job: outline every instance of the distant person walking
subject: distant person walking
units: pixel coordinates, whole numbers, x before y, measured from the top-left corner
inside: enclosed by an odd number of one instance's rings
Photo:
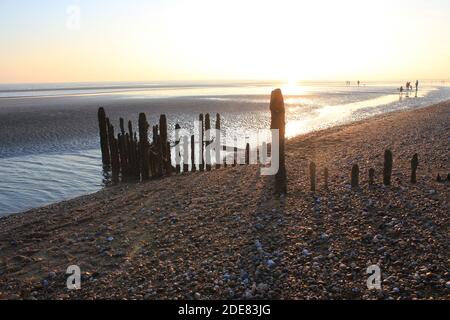
[[[419,83],[418,79],[417,81],[416,79],[415,85],[416,93],[418,91]]]
[[[360,81],[358,79],[357,84],[359,88],[360,85]]]

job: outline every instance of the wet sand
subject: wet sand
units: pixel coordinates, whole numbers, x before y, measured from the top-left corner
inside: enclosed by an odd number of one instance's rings
[[[290,140],[287,146],[288,196],[277,199],[272,196],[272,177],[260,177],[257,165],[222,169],[206,173],[187,174],[145,183],[114,186],[88,196],[0,219],[0,298],[51,299],[281,299],[450,299],[448,216],[449,182],[435,182],[438,172],[445,178],[450,171],[449,161],[450,101],[426,108],[382,115],[364,121],[309,134]],[[390,148],[394,156],[393,185],[388,187],[381,186],[383,158],[385,148]],[[67,291],[65,271],[69,265],[80,265],[82,272],[82,290]],[[380,265],[382,276],[382,290],[368,291],[366,268],[374,264]],[[314,194],[309,191],[308,163],[315,160],[319,171],[318,191]],[[358,191],[349,188],[351,166],[356,163],[361,167],[361,187]],[[409,183],[410,159],[416,151],[419,155],[418,184]],[[329,191],[323,188],[322,170],[326,165],[330,170]],[[368,187],[367,170],[372,167],[376,169],[376,186]]]

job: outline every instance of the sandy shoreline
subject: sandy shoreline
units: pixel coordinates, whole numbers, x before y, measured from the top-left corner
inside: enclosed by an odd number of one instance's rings
[[[448,220],[448,183],[437,183],[435,178],[439,172],[445,178],[450,171],[448,159],[449,146],[450,101],[426,108],[387,114],[359,122],[305,135],[289,141],[287,148],[288,197],[280,199],[272,198],[272,178],[259,176],[257,166],[221,169],[210,173],[189,174],[146,183],[112,187],[94,194],[0,219],[0,298],[49,299],[69,298],[76,299],[107,298],[118,299],[242,299],[263,298],[286,299],[412,299],[448,299],[450,290]],[[308,161],[316,161],[320,173],[327,166],[330,171],[330,190],[323,190],[321,173],[318,182],[319,189],[315,195],[309,192]],[[380,176],[385,148],[390,148],[394,155],[393,187],[382,188]],[[82,290],[69,292],[66,288],[66,270],[69,265],[79,265],[83,273]],[[381,291],[368,291],[366,285],[366,267],[375,264],[380,265],[383,282]],[[348,189],[351,166],[356,163],[361,167],[361,189],[356,191]],[[410,159],[416,151],[419,155],[418,184],[409,184]],[[367,170],[372,167],[376,169],[376,186],[370,189],[367,185]]]

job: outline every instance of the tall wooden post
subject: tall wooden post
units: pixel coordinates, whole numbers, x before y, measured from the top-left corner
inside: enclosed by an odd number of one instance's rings
[[[204,118],[203,114],[200,114],[199,117],[199,125],[201,126],[199,131],[200,135],[199,148],[199,169],[200,171],[204,171]]]
[[[99,133],[100,131],[100,141],[102,156],[102,162],[104,167],[109,167],[111,163],[111,162],[108,137],[108,128],[106,120],[106,114],[104,108],[100,107],[98,111]]]
[[[139,148],[140,164],[142,179],[144,181],[150,179],[149,170],[149,152],[148,131],[149,125],[146,118],[145,113],[141,113],[139,116]]]
[[[284,99],[282,93],[280,89],[275,89],[271,94],[270,110],[271,112],[271,130],[279,130],[278,149],[279,147],[279,169],[275,177],[275,192],[278,194],[287,194],[287,183],[285,161],[285,112]],[[273,148],[278,146],[272,146]]]
[[[192,135],[191,138],[191,170],[192,172],[196,172],[195,154],[195,135]]]
[[[181,143],[180,139],[179,132],[181,128],[179,124],[176,124],[175,127],[175,158],[176,172],[178,175],[181,171],[181,159],[180,148]]]
[[[114,127],[109,122],[109,120],[106,121],[110,124],[108,124],[108,130],[109,146],[111,154],[111,161],[112,177],[112,181],[114,182],[118,182],[119,180],[120,168],[120,164],[118,148],[118,143],[114,135]]]
[[[215,152],[216,164],[216,169],[220,169],[221,165],[221,160],[222,162],[221,155],[221,147],[222,149],[221,142],[221,118],[219,113],[217,113],[216,116],[216,124],[215,122],[216,130],[216,148]]]
[[[209,146],[211,143],[210,139],[211,141],[210,131],[211,127],[210,114],[206,114],[205,117],[205,148],[206,146],[205,153],[205,163],[206,171],[211,171],[211,154]]]
[[[248,165],[250,164],[250,144],[248,143],[246,144],[245,155],[245,164]]]

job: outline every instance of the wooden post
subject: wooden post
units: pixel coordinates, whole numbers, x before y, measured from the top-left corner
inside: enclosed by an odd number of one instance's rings
[[[270,110],[271,112],[271,129],[279,130],[279,138],[278,142],[279,154],[279,169],[275,177],[275,192],[278,194],[287,194],[287,183],[285,161],[285,112],[284,99],[282,93],[280,89],[275,89],[271,94]]]
[[[133,143],[134,147],[134,156],[135,162],[134,166],[135,170],[135,179],[140,180],[141,176],[140,166],[139,161],[139,144],[136,131],[135,133],[134,131]]]
[[[109,128],[108,128],[106,120],[106,114],[104,108],[100,107],[98,111],[99,133],[100,131],[100,143],[101,147],[102,157],[103,166],[105,167],[109,167],[111,163],[110,151],[109,149],[108,132]]]
[[[167,141],[168,143],[167,119],[166,117],[163,113],[160,117],[159,126],[160,134],[161,146],[163,165],[163,169],[166,173],[168,175],[172,174],[171,173],[171,159],[169,159],[170,148],[170,144],[168,150],[168,146]]]
[[[353,165],[351,173],[351,187],[354,188],[358,188],[359,186],[359,167],[356,163],[355,165]]]
[[[199,124],[201,127],[199,131],[200,131],[199,151],[199,169],[200,171],[204,171],[204,119],[203,114],[200,114],[199,117]]]
[[[419,164],[418,159],[418,155],[419,154],[415,153],[411,161],[411,183],[415,184],[416,182],[417,184],[417,169]]]
[[[191,170],[192,172],[196,172],[195,154],[195,137],[193,134],[191,137]]]
[[[137,159],[136,154],[136,144],[134,140],[134,135],[131,121],[128,121],[128,131],[127,135],[128,141],[128,153],[129,165],[130,175],[132,175],[135,179],[139,177],[139,168]]]
[[[235,136],[234,141],[234,147],[235,145],[234,149],[233,160],[233,165],[231,166],[235,167],[237,166],[238,158],[238,152],[237,143],[237,139]]]
[[[117,141],[114,136],[114,126],[109,123],[108,127],[109,147],[111,154],[111,161],[112,177],[112,181],[114,182],[118,182],[119,180],[120,168],[120,163],[118,149],[118,145]],[[109,120],[106,121],[109,122]]]
[[[121,173],[122,181],[126,180],[128,175],[127,168],[127,155],[125,147],[125,137],[122,133],[118,133],[118,144],[120,163],[120,169]]]
[[[179,132],[181,128],[179,124],[176,124],[175,127],[175,156],[176,172],[178,175],[181,171],[181,159],[180,148],[181,140],[180,142]]]
[[[245,164],[248,165],[250,164],[250,144],[248,143],[246,144],[245,157]]]
[[[211,171],[212,168],[211,163],[211,154],[209,146],[211,143],[210,139],[211,140],[210,132],[211,126],[210,115],[209,113],[205,115],[205,148],[206,146],[205,153],[205,163],[206,171]]]
[[[391,151],[390,150],[386,150],[385,152],[384,159],[383,182],[383,184],[387,186],[391,185],[391,180],[393,164],[393,156]]]
[[[148,131],[149,125],[146,118],[145,113],[141,113],[139,116],[139,150],[141,174],[143,181],[150,179],[149,172],[149,152]]]
[[[215,153],[216,157],[216,169],[220,169],[221,167],[221,118],[219,113],[217,113],[216,116],[216,148]]]
[[[188,138],[187,136],[183,136],[183,172],[186,173],[189,171],[189,143]]]
[[[370,170],[369,168],[369,185],[372,186],[376,183],[374,182],[375,176],[375,169],[371,168]]]
[[[312,163],[311,161],[309,169],[310,175],[310,181],[311,191],[314,192],[316,191],[316,165],[313,161]]]
[[[328,190],[329,186],[329,172],[328,168],[325,168],[324,171],[324,186],[325,190]]]
[[[171,176],[172,174],[173,169],[171,161],[171,151],[170,142],[167,141],[166,144],[166,159],[165,164],[166,176]]]

